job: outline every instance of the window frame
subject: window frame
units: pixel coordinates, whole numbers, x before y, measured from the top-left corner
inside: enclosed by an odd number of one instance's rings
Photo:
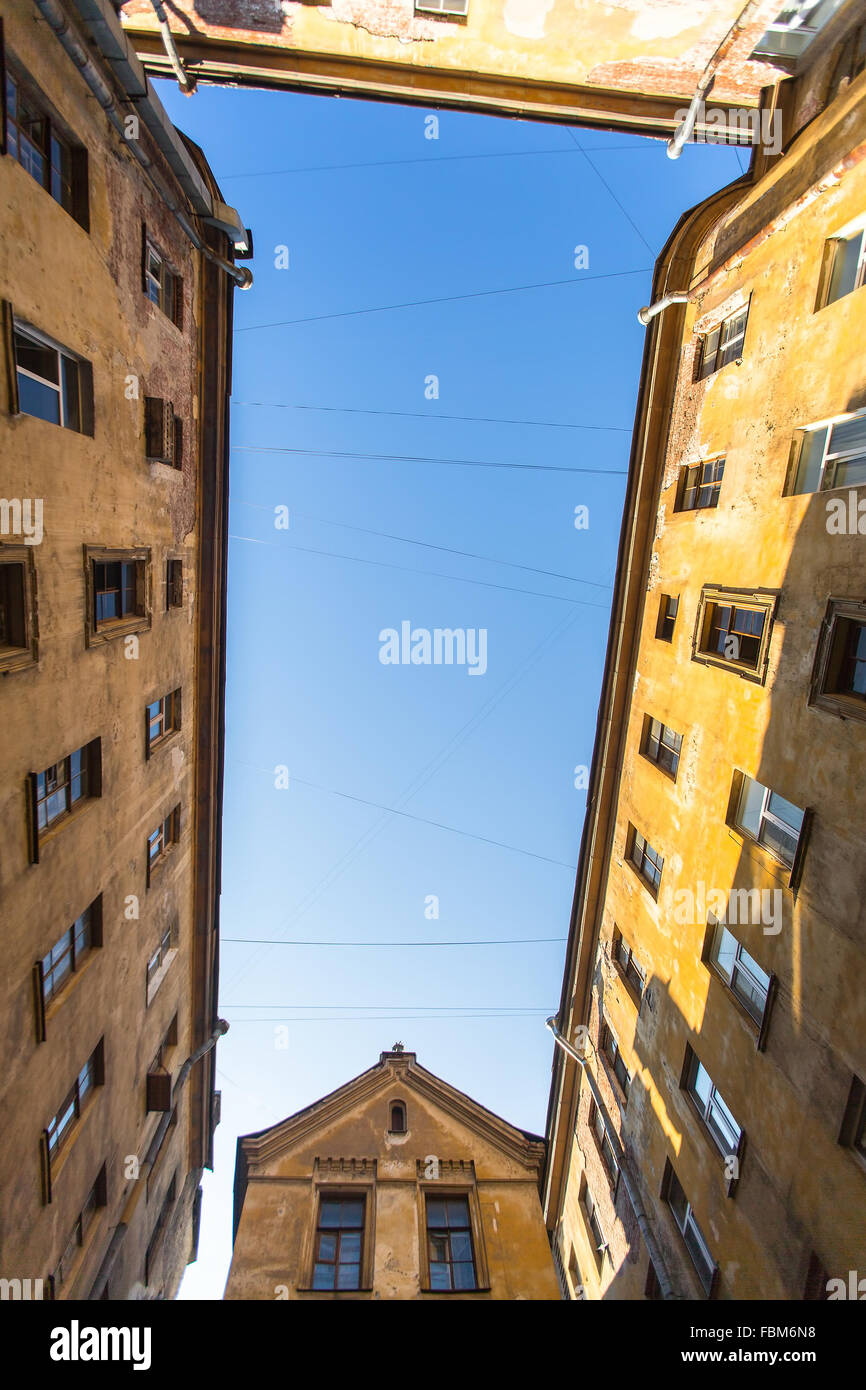
[[[688,1254],[696,1276],[708,1299],[712,1297],[717,1284],[719,1268],[694,1214],[694,1210],[679,1180],[669,1158],[666,1162],[662,1185],[661,1195]],[[695,1257],[687,1232],[691,1235],[694,1244],[707,1259],[706,1279]],[[676,1193],[682,1198],[685,1210],[681,1221],[673,1200]]]
[[[41,847],[85,808],[91,802],[102,797],[102,759],[101,738],[97,737],[60,758],[41,771],[27,773],[28,824],[30,847],[30,863],[39,864]],[[44,806],[64,788],[66,805],[49,822],[47,818],[44,826],[40,826],[40,807]],[[48,787],[48,775],[63,766],[62,781],[57,774],[52,777],[52,786]],[[79,795],[73,799],[71,793],[76,779],[80,784]],[[73,771],[73,759],[80,756],[79,771]],[[40,798],[40,779],[44,779],[45,794]]]
[[[856,1073],[853,1074],[845,1111],[839,1135],[838,1142],[841,1147],[846,1148],[861,1167],[866,1168],[866,1085]]]
[[[160,821],[153,831],[146,838],[145,856],[146,866],[146,889],[150,889],[154,879],[154,875],[158,873],[179,843],[181,831],[181,803],[177,803]],[[155,854],[151,854],[151,843],[159,846]]]
[[[85,232],[89,234],[89,185],[87,148],[55,110],[28,72],[6,51],[0,66],[0,73],[3,77],[2,101],[3,119],[3,152],[24,169],[30,176]],[[17,111],[10,113],[10,83],[17,89],[15,106],[23,96],[44,125],[44,148],[40,149],[30,135],[25,132],[25,138],[36,150],[42,161],[42,176],[38,177],[31,167],[21,158],[20,139],[20,124]],[[54,165],[54,142],[68,155],[68,180],[64,180],[62,169]],[[55,168],[62,184],[68,182],[68,203],[55,192]],[[10,134],[14,125],[15,135]]]
[[[644,717],[639,746],[640,755],[676,783],[682,752],[683,736],[646,711]],[[670,766],[661,755],[663,750],[670,755]],[[666,735],[677,742],[673,745],[666,740]],[[654,742],[656,746],[655,754],[652,750]],[[653,729],[658,725],[658,735]]]
[[[756,1037],[756,1051],[763,1051],[766,1046],[771,1012],[777,989],[777,977],[764,969],[726,923],[709,913],[702,954],[702,961],[708,970],[720,980]],[[735,983],[738,971],[763,992],[763,1007],[751,1006],[749,993],[738,991]],[[730,971],[721,967],[720,950],[725,933],[736,944]],[[766,988],[754,973],[750,964],[769,980]],[[742,959],[743,955],[749,958],[746,962]]]
[[[826,239],[824,245],[821,268],[814,312],[818,312],[831,304],[839,302],[866,285],[866,223],[862,223],[858,226],[847,228]],[[854,285],[848,290],[831,298],[830,294],[837,261],[842,248],[856,238],[859,239],[859,248],[855,270]]]
[[[177,686],[154,700],[147,702],[144,710],[145,732],[145,759],[149,760],[155,751],[171,740],[182,729],[182,686]],[[152,736],[152,726],[157,718],[161,721],[162,732],[155,737]],[[159,707],[159,713],[155,716],[150,713],[155,707]]]
[[[184,278],[176,265],[149,234],[146,225],[142,223],[142,288],[145,295],[179,331],[183,331],[183,310]],[[156,274],[152,263],[156,261]]]
[[[468,20],[469,12],[469,0],[441,0],[440,4],[436,5],[434,0],[414,0],[414,12],[425,16],[442,18],[450,20]],[[448,8],[448,6],[462,3],[464,7],[461,9]]]
[[[148,958],[145,967],[145,1007],[149,1008],[177,955],[179,947],[179,922],[174,916],[163,931],[156,949]]]
[[[0,647],[0,675],[27,669],[38,664],[39,649],[38,636],[38,619],[36,603],[36,572],[33,546],[24,544],[10,544],[0,541],[0,568],[20,567],[22,571],[21,583],[22,593],[22,616],[24,643],[19,646],[10,643]]]
[[[585,1171],[581,1176],[578,1198],[581,1215],[599,1276],[603,1271],[605,1256],[609,1257],[609,1243],[605,1235],[603,1224],[598,1213],[598,1204],[593,1196]]]
[[[646,987],[646,970],[636,962],[634,951],[621,932],[618,927],[614,927],[612,939],[612,959],[618,974],[636,1002],[639,1009]],[[632,976],[637,976],[637,982]]]
[[[104,1161],[86,1197],[68,1238],[50,1276],[51,1281],[52,1299],[56,1298],[58,1289],[73,1282],[81,1261],[81,1256],[88,1245],[98,1222],[99,1214],[107,1205],[107,1165]],[[68,1257],[68,1271],[63,1272]]]
[[[827,689],[827,683],[834,665],[836,646],[836,631],[840,623],[858,623],[866,626],[866,601],[831,597],[828,601],[820,629],[813,664],[808,701],[809,706],[832,714],[844,719],[866,721],[866,698],[862,699],[847,692]]]
[[[665,860],[632,823],[628,821],[626,839],[626,860],[630,867],[653,898],[657,900],[659,895]],[[645,866],[649,862],[657,871],[657,875],[645,873]],[[634,857],[638,847],[638,841],[643,846],[639,860]]]
[[[788,885],[795,889],[799,884],[812,816],[807,808],[802,808],[790,802],[781,793],[736,768],[732,780],[726,819],[726,824],[747,842],[761,851],[776,865],[789,874]],[[759,837],[765,825],[777,826],[792,835],[794,826],[770,809],[770,801],[775,796],[801,813],[801,820],[790,862],[786,859],[770,844]],[[743,807],[749,785],[761,788],[763,792],[758,818],[758,836],[742,822]]]
[[[663,593],[660,596],[655,635],[657,639],[671,644],[674,637],[676,622],[679,610],[679,595],[671,595]],[[670,634],[666,635],[667,622],[670,622]],[[671,605],[673,605],[673,610],[671,613]]]
[[[866,407],[801,427],[793,432],[789,462],[783,495],[809,497],[831,492],[847,492],[866,485],[862,482],[836,482],[836,471],[841,464],[863,457],[866,452],[866,445],[861,449],[841,449],[832,452],[833,434],[837,427],[862,418],[866,435]],[[822,432],[826,433],[818,473],[818,485],[814,488],[803,488],[798,486],[798,480],[804,460],[808,438]]]
[[[764,589],[741,589],[715,585],[704,585],[701,591],[692,640],[691,659],[697,663],[733,672],[740,677],[762,685],[766,683],[771,642],[781,591]],[[714,608],[729,608],[764,613],[764,619],[755,665],[728,658],[703,645],[708,639]]]
[[[693,464],[685,464],[680,467],[674,509],[674,513],[690,513],[705,510],[716,510],[718,507],[726,460],[725,455],[700,461]],[[700,501],[702,494],[708,494],[708,500]],[[709,480],[704,479],[709,469]]]
[[[751,295],[747,302],[723,316],[710,328],[699,335],[699,349],[696,355],[695,381],[699,382],[707,379],[732,362],[742,363],[745,340],[750,315]],[[741,316],[743,320],[742,331],[735,334],[731,333],[730,328]],[[707,347],[715,336],[716,342],[708,354]]]
[[[684,1058],[680,1086],[708,1138],[724,1160],[734,1157],[739,1165],[745,1142],[745,1131],[736,1119],[705,1065],[701,1061],[696,1051],[687,1042]],[[724,1125],[729,1122],[737,1129],[735,1142],[732,1146],[723,1140]],[[709,1084],[709,1093],[706,1101],[695,1084],[701,1071]],[[715,1122],[713,1117],[717,1113],[721,1115],[723,1123]],[[728,1195],[732,1195],[731,1183],[734,1179],[729,1181]]]
[[[92,546],[85,544],[83,548],[85,580],[85,645],[89,648],[129,635],[150,630],[152,623],[151,596],[151,547],[139,547],[120,549]],[[113,619],[96,619],[96,564],[135,564],[136,611]]]
[[[11,312],[12,348],[12,362],[14,382],[14,398],[11,403],[11,413],[37,419],[81,435],[94,437],[94,410],[92,366],[90,362],[17,314]],[[19,379],[22,376],[55,393],[57,397],[57,419],[22,409]],[[19,364],[18,338],[28,339],[33,346],[55,353],[57,360],[57,382]],[[67,398],[74,390],[77,424],[67,420]],[[74,386],[67,379],[68,367],[74,367]]]
[[[600,1050],[607,1063],[619,1090],[627,1103],[633,1078],[632,1074],[625,1061],[617,1034],[613,1028],[606,1014],[602,1012],[599,1042]],[[625,1075],[624,1082],[619,1071],[620,1066]]]
[[[104,1036],[99,1041],[78,1072],[73,1083],[61,1101],[42,1133],[43,1199],[46,1205],[52,1201],[51,1191],[53,1182],[80,1129],[82,1119],[90,1109],[97,1089],[104,1084]]]
[[[600,1160],[607,1174],[612,1193],[616,1193],[619,1181],[620,1169],[615,1150],[604,1125],[602,1113],[594,1099],[591,1095],[587,1118],[587,1123],[593,1137]]]
[[[37,1043],[46,1041],[46,1023],[65,1000],[67,992],[79,977],[83,966],[94,958],[94,952],[101,948],[103,943],[102,898],[101,892],[34,964],[34,977]],[[68,968],[46,992],[46,979],[56,973],[58,965],[68,958]],[[68,938],[69,944],[46,972],[46,964]],[[77,932],[78,925],[86,916],[88,920],[85,932]],[[83,949],[76,943],[86,934]]]
[[[335,1161],[316,1158],[314,1162],[314,1174],[310,1197],[309,1212],[300,1267],[302,1272],[298,1286],[298,1292],[321,1297],[351,1299],[371,1294],[373,1285],[373,1265],[375,1234],[375,1163],[372,1177],[346,1181],[343,1175],[331,1177],[321,1165]],[[319,1228],[320,1204],[323,1197],[333,1197],[345,1200],[363,1198],[365,1222],[362,1235],[359,1288],[355,1289],[314,1289],[313,1280],[318,1246],[317,1235]]]
[[[472,1183],[454,1182],[441,1178],[433,1180],[418,1179],[416,1195],[420,1254],[420,1288],[423,1295],[437,1298],[466,1297],[490,1292],[489,1272],[483,1224],[476,1186]],[[475,1273],[475,1287],[471,1289],[434,1289],[431,1285],[426,1200],[428,1196],[438,1197],[467,1198],[471,1233],[471,1244]]]

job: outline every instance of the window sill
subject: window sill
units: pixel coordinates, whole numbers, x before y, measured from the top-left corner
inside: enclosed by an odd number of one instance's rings
[[[373,1285],[365,1285],[357,1289],[315,1289],[309,1286],[298,1286],[295,1291],[300,1294],[314,1294],[320,1297],[326,1297],[351,1298],[358,1295],[370,1295],[373,1291]]]
[[[660,885],[656,887],[651,880],[646,879],[640,870],[629,856],[625,855],[624,860],[635,877],[646,891],[648,892],[654,901],[658,900]]]
[[[52,1201],[54,1188],[59,1177],[74,1150],[83,1127],[96,1102],[98,1092],[102,1089],[100,1085],[93,1084],[85,1101],[84,1106],[76,1120],[69,1136],[64,1142],[54,1158],[50,1160],[50,1171],[52,1194]]]
[[[163,460],[151,459],[147,459],[151,477],[154,478],[161,478],[167,481],[177,481],[183,478],[183,471],[182,467],[178,468],[174,464],[168,463]]]
[[[150,1006],[178,953],[178,948],[174,947],[169,950],[164,961],[154,975],[146,989],[146,1008]]]
[[[88,648],[104,644],[121,637],[149,630],[151,626],[151,613],[146,613],[128,618],[105,622],[95,628],[91,622],[87,624],[85,635],[85,643]]]
[[[672,772],[661,763],[656,761],[643,750],[639,750],[641,758],[651,766],[661,773],[673,783],[676,784],[677,778],[677,772]]]
[[[6,675],[38,665],[35,648],[23,647],[0,649],[0,674]]]
[[[725,670],[754,683],[761,685],[766,684],[766,674],[768,662],[768,652],[760,659],[758,665],[755,667],[697,650],[693,651],[691,659],[698,664]]]
[[[422,1285],[420,1292],[425,1295],[429,1295],[437,1297],[462,1296],[466,1296],[476,1294],[489,1294],[491,1291],[491,1285],[477,1286],[470,1289],[434,1289],[426,1285]]]
[[[146,746],[146,758],[150,759],[166,746],[172,742],[182,731],[178,728],[174,728]]]
[[[808,700],[809,707],[831,715],[844,721],[851,720],[858,722],[866,722],[866,701],[844,695],[827,692],[818,692]]]
[[[50,826],[37,830],[37,841],[41,860],[43,848],[61,834],[72,821],[76,821],[87,813],[88,809],[101,800],[101,796],[95,795],[83,798],[80,804],[55,819]]]
[[[780,879],[784,887],[790,887],[790,879],[793,869],[793,863],[789,864],[777,858],[771,851],[736,824],[728,822],[727,827],[730,836],[750,858],[763,865],[774,878]]]
[[[638,1012],[640,1012],[643,996],[631,982],[626,975],[621,965],[617,959],[613,956],[612,963],[618,979],[623,986]]]

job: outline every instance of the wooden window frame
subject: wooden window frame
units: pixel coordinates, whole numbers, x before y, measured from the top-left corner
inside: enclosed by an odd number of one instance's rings
[[[866,601],[843,598],[829,598],[822,622],[814,659],[808,699],[809,706],[829,713],[843,719],[866,721],[866,701],[842,691],[827,690],[827,684],[836,653],[836,629],[839,622],[854,622],[866,625]]]
[[[840,1146],[850,1151],[854,1159],[862,1168],[866,1169],[866,1085],[857,1075],[853,1074],[847,1102],[838,1140]]]
[[[709,329],[699,336],[699,346],[695,358],[695,381],[699,382],[707,379],[732,362],[742,364],[751,306],[751,294],[747,302],[722,317]],[[730,326],[739,318],[745,316],[741,333],[730,337]],[[715,336],[716,342],[708,354],[708,345]]]
[[[594,1098],[591,1095],[587,1119],[587,1123],[602,1165],[607,1174],[614,1199],[618,1187],[620,1172],[620,1168],[613,1145],[606,1131],[603,1121],[602,1114]],[[596,1120],[600,1121],[603,1137],[599,1135],[596,1125]]]
[[[0,542],[0,566],[19,566],[22,570],[22,615],[25,642],[22,646],[0,646],[0,674],[4,675],[30,668],[38,664],[39,649],[36,598],[36,572],[33,546],[24,544],[19,545]]]
[[[150,890],[154,876],[163,866],[166,860],[180,841],[181,827],[181,804],[178,803],[163,817],[154,831],[147,837],[145,849],[146,873],[146,888]],[[150,850],[151,841],[158,836],[156,842],[160,846],[157,853],[151,857]]]
[[[184,278],[175,265],[148,233],[146,224],[142,223],[142,289],[148,300],[156,305],[170,322],[183,332],[183,308]],[[155,274],[151,257],[159,264]]]
[[[85,232],[89,234],[89,185],[87,148],[58,114],[29,74],[0,44],[0,81],[2,85],[2,112],[3,116],[2,151],[23,168],[30,176]],[[45,126],[43,148],[37,149],[43,163],[42,177],[38,178],[21,156],[19,140],[19,121],[10,114],[8,85],[10,81],[17,89],[17,97],[23,95]],[[69,204],[57,195],[52,175],[54,166],[52,141],[66,148],[69,161]],[[16,131],[15,138],[10,138],[13,123]],[[29,143],[36,145],[28,134]]]
[[[65,1245],[54,1267],[51,1277],[52,1298],[57,1298],[57,1290],[65,1285],[69,1287],[81,1266],[84,1251],[88,1246],[98,1221],[99,1212],[107,1206],[107,1166],[104,1161],[80,1211]],[[70,1251],[72,1251],[67,1272],[63,1272],[64,1264]]]
[[[173,402],[162,397],[144,396],[144,440],[145,456],[148,462],[158,462],[180,472],[183,465],[183,421],[175,412]]]
[[[713,458],[699,461],[693,464],[685,464],[680,467],[674,510],[675,513],[691,513],[706,510],[716,510],[718,507],[726,460],[724,455]],[[702,493],[708,493],[711,500],[699,501]],[[704,481],[704,474],[710,469],[711,476],[709,481]]]
[[[602,1012],[599,1042],[599,1050],[606,1063],[609,1075],[611,1075],[617,1089],[627,1103],[633,1078],[632,1074],[625,1061],[616,1031],[612,1027],[606,1014]],[[624,1084],[616,1070],[620,1063],[627,1079]]]
[[[441,1179],[435,1180],[420,1180],[417,1184],[417,1203],[420,1252],[420,1279],[421,1291],[424,1295],[437,1298],[470,1297],[476,1294],[490,1292],[490,1278],[480,1205],[476,1186],[472,1183],[456,1183]],[[435,1289],[431,1287],[429,1252],[427,1233],[427,1197],[462,1197],[468,1200],[471,1241],[476,1283],[474,1289]]]
[[[145,971],[145,989],[146,1007],[149,1008],[177,955],[179,936],[179,923],[173,918],[170,924],[163,932],[156,950],[147,960]]]
[[[691,659],[700,664],[730,671],[745,679],[764,686],[766,682],[771,642],[781,591],[764,589],[737,589],[724,586],[705,585],[702,590],[698,606],[692,644]],[[764,613],[764,622],[755,666],[731,659],[703,647],[714,606]]]
[[[676,783],[682,752],[683,736],[649,713],[645,713],[639,746],[639,750],[642,756],[672,781]],[[667,766],[661,755],[663,749],[667,750],[675,761],[673,766]],[[666,734],[679,742],[674,749],[666,739]],[[659,734],[656,740],[653,729],[654,724],[659,725]],[[658,745],[656,753],[652,751],[654,741]]]
[[[592,1251],[598,1275],[602,1275],[605,1258],[609,1258],[609,1243],[604,1231],[602,1222],[598,1213],[598,1205],[591,1191],[585,1172],[581,1176],[578,1195],[578,1203],[589,1245]],[[593,1217],[598,1227],[599,1241],[593,1228]]]
[[[633,948],[625,938],[619,929],[615,925],[611,941],[611,959],[619,976],[639,1010],[646,988],[646,970],[637,964]],[[637,976],[639,984],[631,977],[630,970]],[[627,960],[621,959],[624,953]]]
[[[653,898],[657,901],[660,890],[665,860],[634,825],[630,821],[627,826],[625,859],[627,863]],[[648,860],[658,868],[658,884],[652,875],[647,876],[642,865]],[[644,847],[639,863],[634,857],[638,841],[642,841]],[[646,852],[651,852],[651,858]]]
[[[692,1111],[698,1120],[702,1130],[725,1164],[730,1157],[736,1160],[735,1173],[726,1179],[728,1196],[733,1197],[739,1181],[745,1146],[745,1131],[734,1116],[709,1072],[691,1045],[687,1042],[680,1079],[680,1086]],[[728,1148],[724,1147],[709,1118],[714,1099],[719,1101],[723,1111],[727,1111],[738,1131],[736,1147]],[[709,1080],[711,1090],[709,1102],[705,1104],[702,1098],[693,1086],[693,1078],[699,1067]]]
[[[655,634],[657,640],[672,643],[675,631],[676,621],[679,610],[679,595],[672,595],[661,593],[659,601],[659,606]],[[665,630],[668,620],[670,620],[670,635],[665,635]],[[671,616],[671,605],[673,605],[673,612]]]
[[[91,1107],[97,1089],[104,1084],[104,1038],[101,1038],[76,1075],[72,1086],[63,1098],[43,1132],[40,1147],[42,1158],[43,1188],[43,1199],[46,1204],[51,1202],[53,1184],[80,1129],[81,1121]],[[65,1117],[71,1109],[71,1118],[60,1128],[56,1128],[57,1140],[52,1144],[52,1128],[60,1117]],[[89,1082],[82,1092],[82,1077],[89,1071]]]
[[[145,704],[144,718],[145,722],[145,759],[149,760],[155,750],[159,749],[173,738],[182,729],[182,687],[178,686],[153,700]],[[155,737],[151,737],[151,728],[154,718],[150,712],[154,705],[160,705],[160,717],[162,721],[162,732]],[[171,722],[168,723],[169,711]]]
[[[182,609],[184,605],[184,564],[183,557],[177,556],[168,556],[166,560],[165,575],[166,597],[165,608],[167,612],[177,609]],[[179,567],[179,573],[176,567]]]
[[[408,1126],[408,1109],[405,1101],[401,1099],[394,1099],[389,1102],[389,1128],[388,1132],[391,1134],[406,1135],[409,1131]],[[402,1124],[398,1127],[394,1127],[394,1115],[396,1110],[399,1110],[402,1120]]]
[[[91,546],[85,544],[83,548],[85,581],[85,645],[89,648],[132,634],[148,631],[152,624],[151,597],[151,551],[149,547],[119,549]],[[111,563],[136,564],[136,612],[116,619],[97,621],[95,613],[96,588],[94,565]]]
[[[300,1263],[301,1279],[297,1292],[334,1298],[351,1299],[370,1294],[373,1289],[374,1249],[376,1217],[375,1205],[376,1193],[375,1179],[368,1177],[348,1182],[343,1174],[338,1180],[320,1172],[317,1158],[308,1211],[308,1219]],[[317,1238],[322,1197],[342,1199],[362,1198],[364,1202],[364,1219],[358,1289],[322,1290],[313,1288],[313,1279],[318,1243]]]
[[[65,1000],[68,991],[79,977],[82,966],[93,958],[94,952],[103,946],[103,902],[101,892],[84,910],[45,954],[35,961],[33,969],[34,997],[36,1016],[36,1042],[45,1042],[47,1034],[47,1021]],[[68,953],[70,962],[68,969],[57,986],[50,994],[46,994],[45,982],[46,978],[45,961],[67,937],[71,938],[68,952],[64,951],[61,961]],[[76,924],[88,913],[87,943],[80,954],[76,949]]]
[[[39,772],[30,772],[27,777],[26,788],[28,811],[28,827],[31,864],[39,864],[42,846],[64,827],[90,803],[102,796],[102,759],[101,738],[96,738],[65,755],[47,768]],[[80,777],[85,783],[85,792],[43,827],[39,826],[39,777],[45,777],[54,768],[65,763],[67,780],[52,789],[49,795],[54,795],[61,786],[67,787],[71,785],[72,778],[69,769],[70,760],[77,753],[83,754]]]

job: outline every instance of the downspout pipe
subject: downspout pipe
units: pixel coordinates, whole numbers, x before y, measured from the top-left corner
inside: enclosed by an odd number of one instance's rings
[[[140,1169],[137,1181],[123,1212],[121,1219],[114,1229],[111,1240],[88,1298],[90,1302],[101,1299],[127,1231],[143,1187],[161,1143],[170,1123],[171,1109],[162,1116]],[[172,1109],[195,1064],[216,1045],[219,1040],[229,1029],[229,1025],[224,1019],[217,1019],[213,1032],[185,1061],[172,1088],[171,1100]]]
[[[34,0],[35,5],[77,68],[114,128],[142,167],[160,198],[171,212],[196,250],[230,276],[241,289],[249,288],[254,277],[247,267],[238,267],[219,256],[206,246],[178,204],[159,177],[153,165],[137,140],[128,140],[124,129],[123,116],[108,85],[97,67],[76,37],[64,12],[56,0]]]
[[[195,80],[189,77],[180,59],[162,0],[151,0],[152,6],[158,20],[165,50],[182,92],[186,95],[192,95],[195,90],[196,84]]]
[[[688,302],[690,297],[688,292],[670,292],[650,306],[645,306],[640,309],[637,316],[639,321],[643,326],[647,326],[651,319],[673,304],[683,304]]]
[[[685,145],[692,135],[701,105],[714,80],[717,69],[730,50],[748,21],[753,18],[755,11],[762,8],[765,0],[749,0],[740,14],[717,48],[704,71],[693,96],[685,118],[666,147],[667,157],[673,160],[679,158]]]
[[[567,1040],[559,1030],[555,1016],[546,1019],[546,1026],[553,1034],[555,1041],[566,1054],[580,1065],[587,1080],[597,1111],[601,1118],[606,1135],[612,1146],[624,1186],[655,1271],[663,1300],[674,1300],[678,1298],[670,1279],[667,1268],[652,1230],[619,1138],[609,1122],[605,1103],[600,1093],[591,1069],[588,1065],[589,1058],[580,1054]]]

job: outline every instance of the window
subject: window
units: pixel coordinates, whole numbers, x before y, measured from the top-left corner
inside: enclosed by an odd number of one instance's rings
[[[50,116],[37,96],[15,76],[7,71],[5,83],[5,119],[6,151],[68,212],[87,230],[88,226],[87,155],[84,147],[69,139]]]
[[[183,563],[181,559],[168,559],[166,566],[166,609],[175,607],[179,608],[183,606]]]
[[[839,1140],[842,1146],[852,1149],[862,1160],[866,1161],[866,1085],[855,1075],[852,1080],[848,1101]]]
[[[825,244],[824,258],[816,308],[819,309],[846,296],[866,283],[866,228],[861,228],[850,235],[831,238]]]
[[[178,1043],[178,1016],[175,1014],[147,1072],[146,1081],[146,1112],[170,1112],[172,1104],[172,1079],[170,1065],[171,1054]]]
[[[639,999],[642,997],[645,986],[645,970],[637,964],[632,950],[619,931],[615,929],[613,940],[614,958],[623,976],[627,982],[636,993]]]
[[[151,623],[148,599],[148,573],[150,552],[146,549],[120,550],[85,547],[86,607],[86,643],[90,646],[149,628]]]
[[[770,997],[772,977],[765,972],[723,923],[711,919],[709,925],[711,932],[709,958],[710,963],[739,1000],[757,1024],[763,1024]]]
[[[365,1196],[321,1195],[315,1243],[315,1258],[312,1289],[356,1290],[361,1287],[360,1278],[365,1218]]]
[[[784,66],[793,65],[840,6],[843,0],[788,0],[766,31],[754,50],[753,57],[773,60],[780,59]]]
[[[601,1026],[601,1049],[613,1066],[614,1075],[627,1099],[629,1090],[631,1078],[621,1053],[617,1037],[606,1019]]]
[[[775,792],[747,776],[743,775],[733,820],[734,826],[770,851],[776,859],[789,868],[793,867],[804,822],[804,812]]]
[[[147,838],[147,886],[150,886],[153,874],[179,839],[180,827],[180,807],[178,804]]]
[[[772,622],[778,600],[778,594],[761,591],[748,592],[705,586],[701,595],[693,641],[692,659],[702,663],[731,669],[741,676],[763,682],[766,676]]]
[[[163,254],[149,238],[143,228],[143,289],[149,299],[155,304],[180,328],[182,327],[183,301],[183,280],[169,263]]]
[[[34,605],[34,566],[32,546],[0,545],[0,674],[22,669],[35,664],[38,654]]]
[[[809,701],[811,705],[846,718],[866,719],[866,602],[850,600],[830,599],[822,624],[813,670]]]
[[[660,597],[658,617],[656,631],[656,637],[660,640],[672,642],[679,603],[679,597],[663,594]]]
[[[701,338],[697,376],[698,380],[706,378],[728,363],[741,358],[749,310],[749,305],[725,317],[712,331]]]
[[[716,1266],[690,1205],[672,1167],[668,1161],[663,1194],[683,1239],[701,1283],[707,1295],[711,1292],[715,1276]]]
[[[181,690],[177,689],[154,701],[147,705],[145,711],[146,755],[149,759],[152,750],[181,728]]]
[[[469,0],[415,0],[415,11],[422,13],[435,13],[457,17],[463,17],[468,15]]]
[[[173,923],[163,934],[156,950],[148,960],[146,968],[146,1003],[150,1004],[157,991],[177,947],[178,932],[177,923]]]
[[[397,1101],[391,1104],[390,1109],[390,1123],[389,1128],[391,1133],[399,1134],[403,1134],[407,1132],[406,1106],[404,1102]]]
[[[36,417],[80,433],[93,435],[93,405],[92,372],[89,364],[29,325],[15,319],[14,324],[14,349],[16,372],[17,411]]]
[[[633,826],[629,824],[627,836],[627,858],[655,897],[658,893],[664,860],[658,853]]]
[[[595,1201],[584,1176],[581,1183],[580,1198],[584,1217],[590,1235],[597,1266],[601,1270],[607,1245],[599,1218]]]
[[[682,743],[682,735],[678,734],[655,718],[645,715],[641,751],[646,758],[668,773],[675,779],[678,769]]]
[[[148,459],[162,462],[180,471],[183,461],[183,424],[181,418],[174,413],[172,402],[160,398],[145,396],[145,454]]]
[[[80,1116],[86,1100],[96,1086],[103,1084],[103,1041],[101,1040],[80,1071],[71,1088],[47,1127],[45,1134],[49,1164],[55,1160],[57,1154],[69,1139]]]
[[[683,1082],[683,1086],[696,1108],[701,1118],[723,1156],[738,1155],[742,1137],[742,1131],[708,1073],[692,1049],[687,1046]]]
[[[798,431],[793,444],[788,493],[795,495],[811,493],[845,487],[854,487],[866,483],[866,410],[832,422]]]
[[[645,1286],[645,1298],[651,1301],[658,1301],[662,1300],[662,1294],[661,1285],[654,1266],[651,1261],[648,1263],[647,1276]]]
[[[40,844],[45,834],[78,809],[87,800],[101,795],[101,742],[97,739],[76,750],[41,772],[29,774],[29,784],[31,819],[31,862],[38,862]]]
[[[148,1154],[150,1165],[146,1180],[146,1200],[150,1200],[152,1189],[155,1185],[160,1167],[170,1145],[177,1122],[177,1107],[170,1112],[168,1122],[163,1126],[162,1121],[158,1126]]]
[[[102,945],[102,924],[101,919],[102,901],[100,896],[81,914],[63,934],[51,949],[37,964],[43,1009],[62,991],[89,952]]]
[[[721,483],[724,472],[725,459],[719,459],[681,468],[675,511],[686,511],[717,508]]]
[[[612,1184],[616,1184],[619,1173],[619,1169],[614,1148],[605,1128],[602,1114],[593,1099],[590,1104],[589,1120],[590,1126],[595,1136],[597,1146],[605,1168]]]
[[[54,1297],[64,1283],[68,1282],[79,1253],[84,1245],[88,1233],[92,1226],[98,1210],[106,1205],[107,1193],[107,1183],[106,1166],[103,1164],[78,1216],[52,1275]]]
[[[477,1286],[468,1197],[464,1195],[432,1196],[428,1194],[425,1199],[430,1285],[432,1291],[474,1290]]]

